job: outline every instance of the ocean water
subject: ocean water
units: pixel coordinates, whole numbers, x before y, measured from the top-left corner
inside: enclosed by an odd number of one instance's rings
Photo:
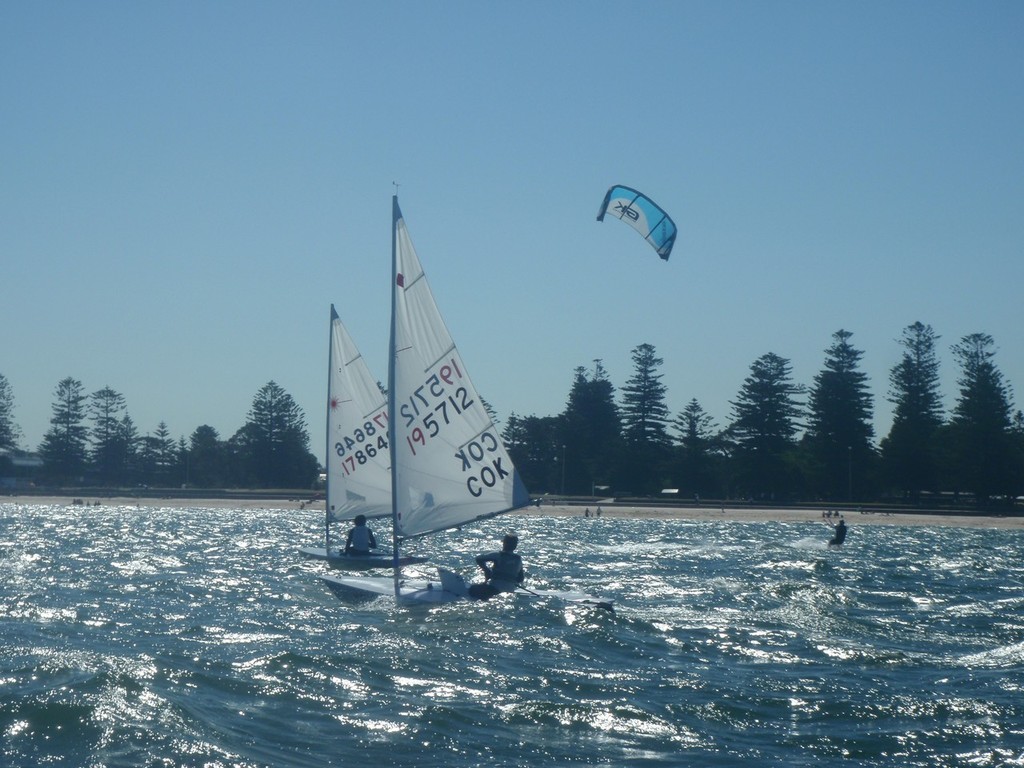
[[[326,566],[297,555],[296,547],[320,542],[322,513],[304,511],[38,506],[0,506],[0,766],[124,766],[1009,766],[1024,765],[1024,533],[1004,530],[859,525],[855,515],[846,547],[830,552],[823,544],[831,531],[822,524],[628,520],[512,516],[418,542],[412,548],[473,577],[472,555],[493,549],[502,531],[517,528],[532,587],[582,589],[616,600],[616,612],[522,596],[428,608],[396,606],[393,599],[339,597],[316,577]]]

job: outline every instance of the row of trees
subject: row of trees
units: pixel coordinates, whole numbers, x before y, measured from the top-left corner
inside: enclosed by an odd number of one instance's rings
[[[196,429],[187,443],[183,436],[175,441],[163,421],[152,434],[140,435],[127,410],[125,397],[108,386],[87,395],[81,382],[68,376],[57,384],[50,425],[38,450],[43,461],[42,480],[51,485],[123,487],[142,485],[161,487],[192,486],[210,488],[238,487],[255,488],[312,488],[318,479],[319,464],[309,449],[309,438],[304,415],[291,396],[272,380],[260,389],[254,398],[245,424],[228,440],[222,440],[214,428],[204,424]],[[13,397],[7,379],[0,373],[0,448],[9,454],[16,446],[20,433],[13,421]]]
[[[903,330],[901,361],[890,371],[888,399],[895,406],[891,431],[876,444],[872,423],[873,401],[850,331],[838,330],[825,354],[824,365],[809,388],[793,382],[790,361],[771,352],[755,360],[731,407],[731,422],[721,429],[694,398],[675,417],[669,412],[656,349],[647,343],[633,349],[634,372],[618,396],[599,360],[592,371],[576,369],[565,410],[557,416],[510,416],[502,435],[531,493],[591,494],[600,486],[646,496],[675,487],[683,497],[858,501],[898,498],[912,502],[924,494],[968,494],[983,504],[995,498],[1011,499],[1024,493],[1024,416],[1013,411],[1011,391],[994,362],[994,340],[986,334],[968,334],[951,348],[960,370],[957,404],[949,415],[943,413],[936,345],[939,338],[929,326],[917,322]],[[140,436],[127,412],[123,396],[108,387],[86,396],[81,383],[69,377],[57,385],[50,428],[40,447],[46,481],[57,484],[310,488],[316,481],[318,464],[311,452],[304,416],[291,397],[272,381],[258,391],[243,427],[226,441],[210,426],[199,426],[188,440],[173,441],[164,422],[151,434]],[[19,432],[13,421],[13,397],[6,379],[0,374],[0,450],[16,447]]]
[[[852,333],[842,329],[834,333],[822,367],[809,388],[793,382],[790,361],[771,352],[755,360],[731,408],[731,422],[721,429],[694,398],[673,418],[666,405],[666,387],[658,370],[663,362],[652,345],[642,344],[633,350],[634,372],[616,402],[615,391],[599,361],[592,372],[577,368],[565,410],[559,416],[511,416],[502,435],[530,490],[589,495],[602,486],[646,496],[673,487],[684,497],[851,501],[861,502],[885,499],[916,501],[924,494],[968,495],[982,504],[1024,494],[1024,416],[1013,412],[1011,391],[994,362],[994,340],[987,334],[969,334],[951,348],[960,369],[958,399],[948,418],[943,412],[936,345],[939,338],[930,326],[916,322],[903,330],[901,361],[890,371],[888,399],[895,406],[892,430],[876,445],[872,423],[873,403],[866,374],[858,367],[863,353],[851,344]]]

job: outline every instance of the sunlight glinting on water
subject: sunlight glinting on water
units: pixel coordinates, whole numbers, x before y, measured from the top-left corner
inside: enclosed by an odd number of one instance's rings
[[[319,514],[249,510],[2,505],[0,509],[0,558],[6,577],[0,588],[0,727],[4,765],[35,765],[51,756],[71,764],[136,765],[170,758],[181,762],[247,766],[343,764],[416,765],[628,764],[631,760],[693,765],[745,764],[814,765],[841,758],[846,764],[903,766],[1024,764],[1024,544],[1016,531],[852,525],[848,546],[827,551],[821,524],[590,519],[511,516],[415,543],[433,562],[477,578],[473,555],[493,549],[505,529],[518,529],[531,587],[581,590],[616,600],[616,613],[526,596],[424,608],[397,606],[392,598],[356,599],[337,596],[317,578],[324,566],[298,557],[296,548],[323,535]]]

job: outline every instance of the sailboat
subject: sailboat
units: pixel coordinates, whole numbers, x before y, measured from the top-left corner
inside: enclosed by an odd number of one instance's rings
[[[326,561],[333,567],[358,570],[393,566],[392,554],[385,550],[364,555],[344,554],[345,533],[336,534],[331,525],[361,515],[369,519],[390,517],[392,512],[392,495],[386,398],[332,304],[330,326],[328,396],[326,431],[326,489],[324,547],[301,547],[300,553]],[[426,562],[426,557],[405,557],[404,564]]]
[[[400,549],[405,540],[434,534],[500,515],[528,505],[530,498],[473,383],[436,304],[395,196],[393,200],[392,260],[393,266],[387,419],[392,462],[393,578],[326,574],[320,577],[335,588],[365,594],[394,594],[399,602],[445,602],[468,598],[467,586],[459,574],[439,569],[438,580],[405,580],[402,576]],[[528,594],[607,605],[607,601],[578,593],[527,590]]]

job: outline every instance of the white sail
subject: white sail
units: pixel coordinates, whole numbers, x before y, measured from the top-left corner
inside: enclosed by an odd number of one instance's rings
[[[390,458],[387,439],[387,400],[332,305],[330,339],[326,453],[327,479],[326,507],[328,537],[331,521],[350,519],[361,513],[368,518],[390,516],[392,512],[391,497]]]
[[[389,384],[395,514],[394,519],[396,540],[431,533],[500,514],[530,503],[527,492],[507,453],[497,430],[470,378],[466,367],[437,308],[395,197],[393,201],[393,312]]]
[[[412,559],[400,557],[400,541],[498,515],[529,504],[528,494],[509,457],[441,317],[394,196],[393,201],[393,283],[388,398],[388,440],[391,446],[393,515],[393,573],[391,578],[324,574],[320,578],[337,590],[366,596],[394,593],[397,602],[439,603],[472,598],[469,587],[459,574],[439,568],[439,580],[403,580],[401,566]],[[612,602],[581,593],[523,589],[521,593],[612,609]]]

